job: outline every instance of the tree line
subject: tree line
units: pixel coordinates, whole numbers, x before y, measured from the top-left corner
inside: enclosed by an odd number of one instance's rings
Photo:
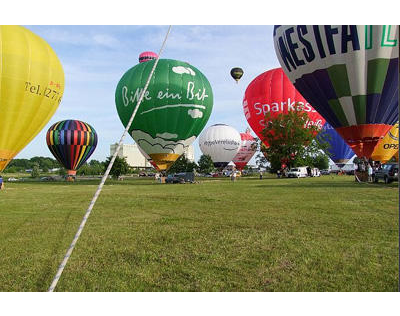
[[[266,118],[267,125],[263,133],[263,142],[258,139],[258,148],[260,152],[256,157],[256,163],[258,168],[263,167],[273,173],[285,167],[289,168],[301,166],[305,166],[316,167],[320,169],[328,169],[329,165],[329,161],[328,157],[325,153],[329,146],[326,140],[315,136],[319,131],[315,125],[308,128],[304,128],[308,118],[305,113],[290,112],[287,114],[282,114],[272,120],[267,113]],[[13,159],[4,171],[5,173],[22,172],[32,169],[32,176],[38,176],[40,172],[46,173],[54,169],[58,169],[58,174],[65,175],[67,170],[56,160],[52,158],[36,156],[30,159]],[[192,172],[197,171],[198,173],[205,174],[213,172],[215,169],[210,156],[202,154],[197,163],[191,161],[183,154],[172,166],[167,173]],[[81,166],[76,175],[100,175],[104,173],[112,157],[109,157],[103,162],[93,159]],[[137,173],[141,171],[131,167],[127,164],[126,159],[117,156],[110,173],[114,178],[126,174]],[[262,144],[267,142],[268,146]]]

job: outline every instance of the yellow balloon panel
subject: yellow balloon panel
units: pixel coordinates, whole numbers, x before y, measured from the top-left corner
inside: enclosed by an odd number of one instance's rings
[[[64,74],[62,66],[57,56],[50,46],[40,37],[23,27],[17,26],[0,26],[0,149],[0,172],[4,169],[11,160],[16,155],[37,135],[52,117],[61,101],[64,89]]]
[[[383,139],[379,142],[375,148],[373,153],[371,156],[372,160],[377,161],[384,163],[388,161],[398,152],[399,148],[399,122],[392,127]]]
[[[149,154],[149,155],[154,163],[156,164],[159,169],[159,170],[164,171],[168,170],[180,156],[179,154],[163,153],[158,153],[153,154]]]

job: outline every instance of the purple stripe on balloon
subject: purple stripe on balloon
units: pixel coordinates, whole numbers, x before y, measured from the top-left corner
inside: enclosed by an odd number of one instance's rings
[[[399,63],[398,58],[394,58],[389,61],[389,63],[381,98],[380,97],[379,109],[375,118],[375,122],[383,123],[391,125],[394,125],[398,118],[398,105],[399,76],[398,69]]]
[[[302,95],[314,108],[321,115],[331,124],[334,128],[343,126],[332,110],[327,100],[337,99],[334,89],[332,85],[327,71],[324,69],[322,70],[317,70],[310,74],[306,74],[296,80],[294,84],[296,88]]]

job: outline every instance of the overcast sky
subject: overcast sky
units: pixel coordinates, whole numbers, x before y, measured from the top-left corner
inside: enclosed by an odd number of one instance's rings
[[[35,156],[52,156],[46,145],[45,136],[48,129],[55,122],[66,119],[77,119],[90,123],[96,130],[99,137],[99,143],[91,158],[103,161],[109,154],[110,144],[117,142],[125,129],[117,114],[114,98],[116,85],[125,71],[138,63],[138,54],[148,50],[158,52],[169,26],[47,26],[25,26],[46,40],[56,52],[64,68],[65,76],[65,89],[63,99],[58,109],[47,125],[38,135],[16,158],[29,158]],[[248,125],[242,110],[242,101],[245,89],[252,79],[263,72],[279,66],[273,47],[272,36],[272,26],[179,26],[173,26],[162,57],[185,61],[197,67],[210,81],[214,95],[214,104],[212,113],[206,127],[218,123],[230,124],[240,132],[244,132]],[[241,67],[245,72],[238,85],[230,76],[230,70],[234,67]],[[196,161],[201,156],[197,139],[194,144]],[[133,139],[128,134],[124,143],[133,143]]]

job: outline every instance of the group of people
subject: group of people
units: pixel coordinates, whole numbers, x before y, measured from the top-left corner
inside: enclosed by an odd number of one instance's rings
[[[356,171],[355,175],[362,178],[366,179],[367,182],[373,182],[374,180],[375,171],[382,168],[381,163],[377,161],[367,160],[368,159],[364,159],[357,163]],[[363,178],[362,175],[366,175]],[[364,181],[366,180],[361,180]]]

